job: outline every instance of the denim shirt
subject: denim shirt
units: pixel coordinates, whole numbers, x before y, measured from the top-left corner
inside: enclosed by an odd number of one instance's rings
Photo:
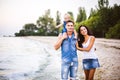
[[[66,22],[64,20],[63,25],[62,33],[67,32],[66,26]]]
[[[62,56],[62,60],[66,62],[73,62],[77,61],[77,54],[76,43],[77,39],[74,38],[74,34],[72,34],[71,38],[67,37],[69,38],[64,39],[61,46]]]

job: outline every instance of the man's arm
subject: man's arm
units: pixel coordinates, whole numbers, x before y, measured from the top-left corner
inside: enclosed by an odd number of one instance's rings
[[[60,35],[59,34],[58,39],[54,46],[55,50],[58,50],[59,49],[61,45],[63,40],[68,37],[66,36],[68,35]]]

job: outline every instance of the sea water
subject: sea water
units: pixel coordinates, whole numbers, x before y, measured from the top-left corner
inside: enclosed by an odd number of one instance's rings
[[[57,52],[52,49],[53,46],[43,43],[39,41],[33,40],[23,37],[0,37],[0,80],[60,80],[60,55],[59,51]]]

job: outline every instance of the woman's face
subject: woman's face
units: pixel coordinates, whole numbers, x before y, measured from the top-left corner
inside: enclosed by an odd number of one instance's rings
[[[87,35],[87,31],[86,27],[82,26],[80,29],[80,33],[83,35]]]

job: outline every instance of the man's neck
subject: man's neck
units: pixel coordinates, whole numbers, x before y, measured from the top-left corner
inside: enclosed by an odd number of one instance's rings
[[[72,32],[67,32],[67,34],[70,38],[72,36]]]

